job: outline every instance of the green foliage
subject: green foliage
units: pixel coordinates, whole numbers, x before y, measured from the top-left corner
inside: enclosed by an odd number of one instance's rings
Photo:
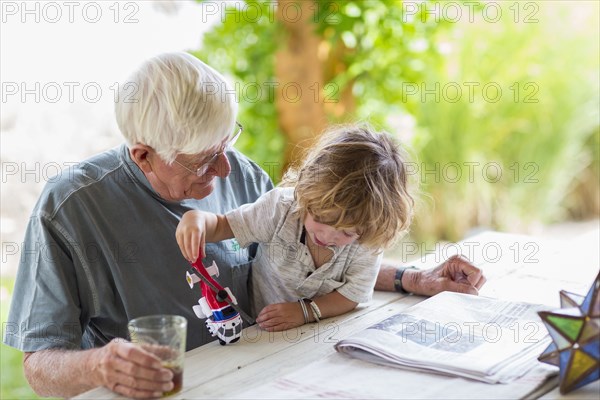
[[[422,76],[423,64],[418,62],[418,53],[436,50],[434,46],[430,46],[427,38],[436,30],[448,23],[431,22],[431,16],[420,13],[410,18],[405,17],[401,1],[391,0],[371,0],[350,2],[328,2],[314,1],[310,8],[310,21],[315,24],[315,30],[334,48],[342,43],[347,50],[344,61],[349,68],[341,71],[332,71],[330,79],[323,88],[323,97],[338,102],[340,93],[348,85],[352,85],[352,93],[358,101],[358,116],[343,116],[340,120],[368,119],[376,123],[384,123],[389,114],[405,107],[397,102],[401,82],[407,80],[412,81]],[[281,172],[279,167],[273,169],[272,165],[282,166],[282,151],[285,144],[277,122],[278,118],[273,88],[277,81],[274,70],[275,52],[286,43],[287,35],[276,19],[272,0],[250,1],[243,7],[230,6],[222,16],[222,23],[204,35],[202,48],[191,53],[232,78],[239,99],[240,119],[246,128],[246,133],[239,140],[237,148],[261,164],[277,181]],[[420,17],[428,22],[421,24]]]
[[[277,124],[277,114],[274,104],[274,85],[276,81],[274,70],[274,57],[278,44],[276,39],[280,34],[279,26],[274,21],[272,2],[266,1],[247,1],[247,3],[260,8],[260,18],[255,19],[253,15],[230,12],[225,13],[223,23],[204,35],[202,48],[191,53],[231,78],[235,86],[239,107],[239,120],[244,126],[245,132],[240,137],[236,145],[238,149],[261,165],[275,181],[279,176],[282,163],[282,153],[285,142]]]
[[[2,371],[0,375],[0,399],[36,399],[38,398],[30,387],[23,374],[22,362],[24,353],[0,343],[0,370]],[[14,283],[13,279],[0,278],[0,294],[1,298],[0,307],[0,318],[3,328],[2,336],[4,336],[5,321],[7,320],[10,301],[10,296]]]
[[[311,7],[315,31],[331,49],[340,49],[338,64],[324,67],[326,78],[337,87],[336,96],[349,87],[356,103],[354,114],[342,116],[342,120],[366,119],[393,132],[413,148],[415,159],[410,171],[420,186],[422,200],[414,230],[415,239],[459,239],[473,225],[519,232],[537,221],[554,222],[566,217],[566,203],[572,215],[579,215],[575,210],[587,201],[585,196],[574,196],[569,192],[592,186],[591,196],[598,196],[598,131],[599,121],[598,4],[593,2],[572,4],[552,2],[492,2],[502,10],[498,19],[487,3],[465,2],[460,19],[453,19],[444,2],[432,1],[411,4],[393,0],[314,2]],[[247,1],[263,10],[260,20],[250,20],[243,9],[227,14],[224,22],[205,35],[202,49],[194,53],[239,83],[241,118],[249,133],[239,145],[241,150],[264,165],[264,161],[279,162],[284,143],[278,127],[274,98],[265,95],[264,82],[275,82],[274,55],[286,42],[287,34],[275,21],[272,1]],[[263,87],[263,95],[255,102],[243,89],[256,84]],[[590,212],[597,216],[597,207]]]
[[[433,95],[427,95],[414,111],[419,133],[414,138],[415,151],[419,156],[419,169],[438,172],[420,177],[423,191],[433,197],[433,207],[425,207],[417,219],[416,230],[420,237],[434,236],[457,240],[469,227],[480,225],[511,231],[525,230],[534,222],[555,222],[565,217],[564,200],[581,171],[599,161],[589,138],[597,134],[599,117],[598,90],[598,35],[590,35],[589,27],[598,27],[598,9],[585,11],[568,5],[540,3],[536,16],[537,23],[515,23],[510,3],[502,3],[504,18],[495,23],[459,24],[437,39],[439,43],[445,42],[455,50],[427,68],[426,86],[431,89],[438,82],[442,88],[440,99],[436,102]],[[457,83],[464,91],[457,102],[451,90],[444,96],[443,86]],[[466,82],[477,82],[472,101],[468,97]],[[598,173],[589,183],[597,189]],[[482,90],[487,84],[489,89],[487,98]],[[456,179],[455,171],[462,171],[462,178]],[[496,95],[495,87],[502,89],[502,95]]]
[[[424,6],[414,10],[401,1],[393,0],[372,0],[366,1],[331,2],[320,3],[316,29],[334,48],[340,41],[349,51],[345,51],[343,62],[348,68],[342,71],[337,71],[332,80],[342,91],[349,84],[358,106],[356,118],[365,119],[378,123],[385,123],[392,113],[414,109],[414,103],[400,101],[404,82],[422,82],[426,68],[426,60],[440,51],[433,40],[435,33],[444,31],[451,26],[446,20],[437,18],[431,13],[426,12],[427,7],[440,2],[426,1]]]

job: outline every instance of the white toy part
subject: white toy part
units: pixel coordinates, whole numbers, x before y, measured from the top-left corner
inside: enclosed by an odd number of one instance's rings
[[[204,314],[201,306],[199,305],[195,305],[192,307],[195,314],[199,319],[204,319],[208,317],[205,315]]]
[[[209,319],[211,318],[207,319],[205,323],[209,331],[209,332],[213,337],[217,335],[217,327],[211,319]]]
[[[206,271],[208,272],[210,276],[219,277],[219,271],[218,267],[215,262],[214,260],[211,265],[208,267],[206,267]]]
[[[235,304],[236,306],[238,303],[237,304],[237,300],[229,288],[230,287],[225,287],[224,290],[228,293],[230,300],[231,298],[231,303]]]
[[[202,312],[206,316],[202,318],[207,318],[211,316],[212,316],[213,312],[208,303],[205,297],[201,297],[198,302],[200,306],[202,308]]]
[[[186,271],[186,281],[187,281],[189,286],[193,289],[195,283],[197,283],[201,280],[200,279],[196,274],[192,273],[190,273]]]
[[[208,318],[212,315],[212,311],[209,306],[207,302],[205,297],[201,297],[198,302],[199,304],[192,307],[194,312],[198,318],[203,319]]]
[[[241,336],[242,329],[243,323],[241,318],[238,313],[234,318],[224,321],[220,321],[216,322],[209,318],[206,321],[206,325],[211,335],[217,337],[221,345],[237,342]]]

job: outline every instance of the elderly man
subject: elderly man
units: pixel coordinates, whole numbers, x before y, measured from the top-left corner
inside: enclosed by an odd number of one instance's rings
[[[175,241],[175,229],[182,214],[191,208],[221,213],[253,201],[273,187],[269,177],[254,163],[232,148],[243,129],[236,121],[237,105],[223,77],[201,61],[186,53],[167,53],[148,60],[129,78],[128,95],[135,87],[135,95],[116,104],[116,115],[119,127],[127,143],[82,162],[46,185],[32,214],[27,231],[4,340],[6,344],[24,351],[24,372],[34,391],[43,396],[72,396],[101,385],[128,397],[158,397],[172,388],[172,374],[152,355],[120,338],[127,337],[126,322],[135,317],[151,314],[177,314],[198,321],[190,307],[197,302],[198,294],[187,286],[181,267],[187,265]],[[452,259],[434,270],[422,272],[383,266],[376,286],[382,290],[400,290],[429,295],[445,290],[475,293],[485,280],[478,269],[461,259]],[[221,268],[220,282],[234,291],[242,308],[249,310],[247,285],[252,249],[240,249],[233,240],[207,245],[206,251],[209,264],[213,259]],[[191,324],[188,334],[188,350],[212,340],[206,330]]]

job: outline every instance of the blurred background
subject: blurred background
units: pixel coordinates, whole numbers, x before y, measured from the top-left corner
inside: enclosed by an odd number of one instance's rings
[[[333,123],[365,121],[396,136],[412,154],[408,167],[418,200],[417,214],[409,236],[404,239],[425,248],[438,241],[456,241],[477,230],[489,229],[538,235],[556,231],[565,236],[597,228],[600,211],[600,46],[599,3],[595,1],[336,1],[285,0],[224,2],[183,0],[179,1],[65,2],[1,1],[0,50],[1,97],[0,129],[2,177],[1,204],[1,319],[5,321],[27,219],[44,184],[71,164],[122,142],[112,114],[119,86],[141,61],[163,51],[187,50],[227,76],[234,86],[245,131],[236,147],[259,163],[275,181],[324,128]],[[1,345],[1,399],[35,397],[22,378],[21,353]],[[387,254],[402,256],[400,246]]]

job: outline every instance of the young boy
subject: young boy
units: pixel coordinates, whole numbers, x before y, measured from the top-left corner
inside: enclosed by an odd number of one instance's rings
[[[414,201],[408,192],[404,153],[396,146],[389,135],[373,131],[369,126],[355,125],[339,127],[325,133],[311,150],[299,169],[288,173],[282,185],[263,195],[254,203],[245,205],[222,216],[197,210],[185,213],[177,229],[176,237],[183,254],[190,261],[196,260],[206,241],[215,242],[235,237],[242,247],[258,242],[259,248],[252,270],[253,311],[261,328],[271,331],[280,331],[348,312],[371,297],[383,250],[394,242],[410,225]]]

